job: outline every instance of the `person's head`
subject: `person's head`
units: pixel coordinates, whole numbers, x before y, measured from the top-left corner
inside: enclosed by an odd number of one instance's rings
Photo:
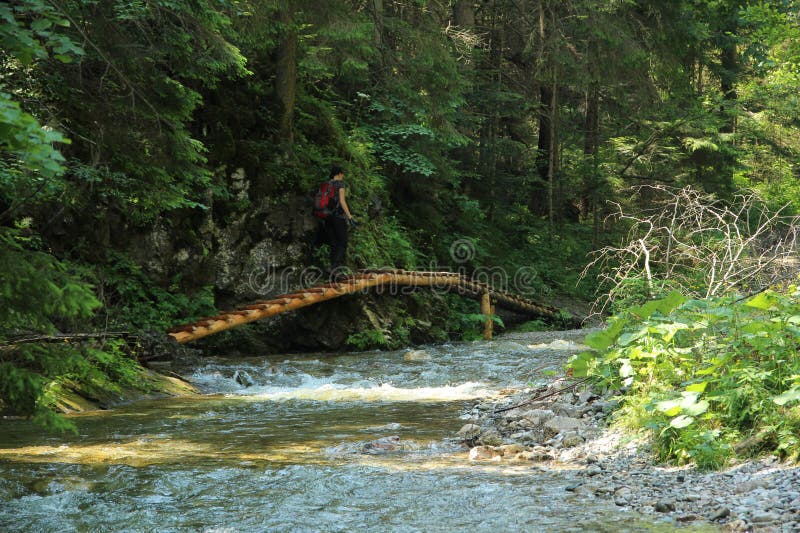
[[[344,170],[339,166],[335,165],[331,167],[330,175],[330,179],[332,179],[343,178],[344,174]]]

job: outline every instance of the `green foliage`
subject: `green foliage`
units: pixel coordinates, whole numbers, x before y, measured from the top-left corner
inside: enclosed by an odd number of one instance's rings
[[[0,325],[0,335],[6,335],[11,332],[40,332],[51,333],[56,330],[56,322],[89,318],[100,305],[94,294],[91,286],[77,276],[74,268],[44,252],[27,248],[35,241],[28,232],[18,229],[0,228]]]
[[[209,286],[203,287],[190,294],[184,293],[177,278],[169,287],[161,287],[143,272],[141,267],[123,254],[109,252],[109,259],[105,268],[101,273],[106,307],[110,309],[110,322],[116,326],[126,328],[162,331],[179,322],[184,322],[199,317],[215,314],[213,288]]]
[[[797,180],[800,41],[797,1],[774,3],[676,2],[648,3],[579,1],[553,5],[542,39],[538,23],[504,2],[481,6],[472,28],[455,28],[446,3],[174,0],[123,2],[21,0],[0,5],[0,232],[5,328],[45,332],[111,324],[156,329],[215,309],[209,278],[180,273],[153,280],[135,257],[147,256],[135,248],[154,221],[168,219],[171,238],[217,252],[220,234],[197,229],[210,219],[221,231],[255,207],[277,205],[314,189],[332,163],[346,163],[351,207],[362,225],[351,233],[350,266],[498,268],[509,274],[505,288],[539,299],[559,290],[590,298],[597,284],[577,281],[589,250],[614,241],[623,225],[606,222],[606,201],[649,203],[647,198],[631,199],[624,187],[652,180],[696,186],[725,200],[737,186],[759,190],[770,207],[788,203],[799,213]],[[622,339],[634,345],[656,334],[629,330],[670,311],[647,308],[651,294],[667,294],[675,284],[630,278],[624,282],[614,311],[626,316],[604,350]],[[558,168],[554,168],[551,210],[541,141],[548,129],[544,88],[556,82],[559,99],[554,111]],[[292,247],[308,239],[299,215],[286,232],[255,221],[236,235],[240,244],[274,239]],[[711,399],[708,411],[668,427],[679,446],[710,450],[726,433],[687,433],[718,406]],[[449,331],[469,338],[478,336],[483,319],[474,303],[450,296]],[[367,330],[351,337],[352,346],[397,346],[414,326],[401,316],[396,335]],[[50,373],[41,370],[42,379],[14,374],[15,399],[46,388]],[[475,254],[455,266],[449,249],[456,239],[473,243]],[[74,360],[89,359],[111,377],[122,361],[82,352]],[[599,95],[596,140],[586,127],[592,94]],[[739,51],[736,65],[723,65],[724,51]],[[775,393],[791,409],[794,388]],[[105,305],[103,316],[93,316],[99,300]],[[669,342],[690,335],[680,329]],[[294,108],[282,109],[285,95]],[[597,267],[585,279],[596,280]]]
[[[478,340],[483,338],[483,329],[485,321],[487,317],[480,312],[480,307],[478,302],[472,300],[468,300],[456,295],[449,294],[445,296],[448,302],[449,316],[447,317],[446,328],[451,335],[466,341]],[[491,318],[494,323],[501,328],[505,328],[505,325],[500,317],[492,314]]]
[[[514,332],[534,332],[545,331],[549,329],[547,324],[543,321],[539,319],[528,321],[512,328]]]
[[[0,408],[22,416],[32,417],[35,422],[47,429],[59,431],[75,431],[74,424],[55,413],[61,385],[71,384],[78,389],[96,391],[118,391],[120,386],[140,387],[139,365],[124,352],[121,341],[109,341],[100,345],[13,343],[19,336],[55,333],[65,326],[80,327],[81,322],[90,320],[100,304],[92,288],[80,275],[80,271],[73,266],[35,248],[36,241],[27,230],[2,228],[0,234],[0,343],[0,372]]]
[[[356,350],[362,351],[367,349],[382,348],[389,348],[390,346],[389,341],[386,336],[384,331],[379,329],[369,329],[349,335],[346,341],[347,345]]]
[[[693,462],[706,469],[722,466],[729,458],[766,452],[797,460],[800,412],[800,361],[796,356],[800,343],[800,291],[792,286],[786,294],[768,291],[747,299],[688,300],[675,291],[665,298],[630,308],[613,317],[605,330],[588,335],[585,342],[592,350],[575,356],[570,363],[576,376],[596,376],[604,387],[615,389],[625,388],[624,404],[618,415],[619,423],[647,431],[653,436],[659,458],[680,463]]]

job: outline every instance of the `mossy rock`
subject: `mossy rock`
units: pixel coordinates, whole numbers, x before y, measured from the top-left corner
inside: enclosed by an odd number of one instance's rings
[[[140,387],[101,387],[91,382],[79,383],[72,381],[51,384],[49,392],[54,399],[53,409],[62,413],[77,413],[94,410],[105,409],[143,399],[174,396],[185,396],[198,393],[197,389],[190,384],[176,377],[163,375],[146,368],[141,368],[139,376]]]

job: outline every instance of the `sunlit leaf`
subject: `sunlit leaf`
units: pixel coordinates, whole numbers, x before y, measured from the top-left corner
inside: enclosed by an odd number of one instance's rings
[[[630,360],[626,359],[621,359],[622,364],[619,371],[620,378],[627,378],[633,376],[635,372],[634,369],[630,363]]]
[[[708,384],[708,381],[703,381],[705,382],[695,383],[687,386],[685,390],[689,392],[695,392],[700,393],[704,392]]]
[[[675,416],[681,412],[681,400],[667,400],[656,403],[656,408],[660,411],[664,413],[668,416]]]
[[[787,391],[779,395],[772,398],[774,403],[780,406],[783,406],[791,402],[800,401],[800,388],[795,388]]]
[[[681,429],[687,427],[693,423],[694,419],[693,417],[684,415],[680,415],[673,418],[670,422],[670,426],[677,429]]]
[[[683,408],[685,413],[692,416],[697,416],[706,412],[710,406],[709,402],[705,400],[701,400],[689,406]]]
[[[758,294],[744,304],[753,308],[764,310],[775,308],[779,302],[778,296],[769,291]]]

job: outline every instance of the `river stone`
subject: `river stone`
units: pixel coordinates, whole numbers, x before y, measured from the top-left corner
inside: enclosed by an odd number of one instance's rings
[[[501,435],[495,428],[489,428],[484,431],[483,430],[479,439],[480,443],[487,446],[497,446],[503,443],[503,440]]]
[[[431,356],[427,351],[423,350],[412,350],[405,353],[403,357],[404,361],[427,361],[431,360]]]
[[[373,454],[378,454],[401,450],[401,442],[399,436],[390,436],[388,437],[384,437],[368,442],[362,446],[362,453]]]
[[[565,403],[553,403],[550,409],[558,415],[565,417],[577,418],[580,414],[580,409],[573,405]]]
[[[560,416],[557,416],[547,421],[544,425],[546,436],[553,436],[563,431],[577,430],[583,428],[583,424],[582,421],[576,418]]]
[[[603,471],[602,467],[596,464],[592,464],[586,468],[585,472],[588,476],[592,477],[601,474]]]
[[[534,409],[527,412],[523,415],[522,421],[532,427],[539,427],[549,420],[556,416],[552,410]]]
[[[517,432],[510,435],[510,437],[512,440],[530,443],[530,442],[534,442],[537,440],[535,435],[533,431],[520,431],[522,432]]]
[[[757,489],[763,488],[769,486],[769,481],[765,479],[753,479],[737,484],[734,488],[734,493],[738,494],[742,494],[747,492],[751,492]]]
[[[508,444],[499,446],[499,450],[502,451],[504,456],[512,456],[527,451],[527,450],[523,445],[517,444]]]
[[[492,460],[499,460],[503,455],[502,451],[500,451],[491,446],[476,446],[471,449],[469,453],[469,461]]]
[[[742,519],[737,519],[726,524],[726,530],[733,532],[745,532],[749,530],[748,524]]]
[[[728,517],[730,514],[730,508],[722,506],[718,508],[708,516],[708,520],[713,521],[719,520]]]
[[[520,454],[526,459],[532,461],[550,461],[554,459],[554,456],[549,448],[541,446],[535,446],[529,451],[525,451]]]
[[[565,432],[562,439],[561,444],[562,447],[567,448],[574,447],[584,442],[584,438],[576,432]]]
[[[467,440],[471,440],[477,438],[481,433],[481,429],[479,425],[473,424],[466,424],[458,431],[457,435],[462,439]]]
[[[676,506],[674,500],[662,499],[657,502],[655,506],[655,511],[664,513],[669,512],[675,511]]]
[[[580,393],[578,399],[580,403],[584,404],[598,397],[599,396],[592,391],[588,389]]]
[[[780,519],[780,516],[774,513],[770,512],[764,512],[758,513],[753,515],[750,519],[752,523],[765,523],[777,521]]]

